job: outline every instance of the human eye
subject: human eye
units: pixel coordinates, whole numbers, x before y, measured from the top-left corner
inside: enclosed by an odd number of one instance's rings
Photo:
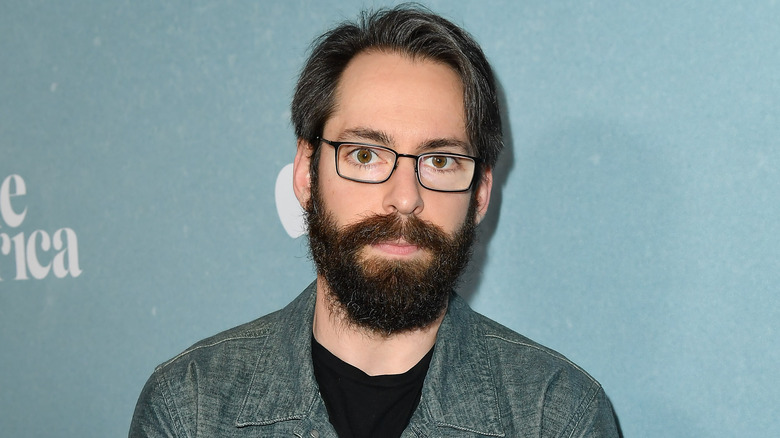
[[[444,154],[428,154],[423,156],[421,161],[423,166],[431,170],[440,171],[457,171],[463,168],[458,157]]]
[[[473,158],[463,155],[448,153],[435,152],[421,155],[418,167],[418,175],[423,186],[434,190],[447,191],[460,191],[467,190],[470,185],[473,178],[476,163]]]
[[[344,159],[351,164],[358,165],[365,165],[379,164],[381,157],[379,152],[377,149],[361,145],[347,145],[342,145]]]
[[[356,161],[362,164],[368,164],[375,160],[377,155],[372,149],[362,148],[363,149],[358,149],[351,153]]]

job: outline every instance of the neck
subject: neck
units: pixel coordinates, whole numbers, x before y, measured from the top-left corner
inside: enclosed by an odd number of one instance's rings
[[[317,278],[317,291],[313,329],[313,335],[318,342],[338,358],[372,376],[404,373],[418,363],[434,345],[439,327],[443,319],[443,314],[429,326],[421,329],[388,335],[378,334],[349,322],[342,312],[334,311],[328,297],[329,289],[326,281],[322,277]]]

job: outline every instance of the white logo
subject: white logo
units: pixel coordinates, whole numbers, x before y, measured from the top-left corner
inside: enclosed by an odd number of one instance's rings
[[[15,263],[16,271],[15,280],[28,280],[30,275],[35,279],[42,279],[52,273],[58,278],[63,278],[69,274],[73,277],[78,277],[82,272],[79,266],[78,255],[78,244],[76,232],[69,228],[61,228],[50,234],[43,230],[35,230],[27,235],[21,230],[12,230],[19,228],[23,223],[29,210],[26,205],[22,207],[22,199],[27,193],[25,181],[21,176],[13,174],[5,178],[0,186],[0,269],[5,265],[5,260],[12,259]],[[46,254],[53,250],[56,253],[52,255]],[[11,237],[17,231],[19,232]]]
[[[290,237],[295,238],[307,233],[304,217],[304,212],[294,193],[293,186],[293,164],[291,163],[282,168],[278,175],[275,186],[275,201],[279,218],[285,230]]]

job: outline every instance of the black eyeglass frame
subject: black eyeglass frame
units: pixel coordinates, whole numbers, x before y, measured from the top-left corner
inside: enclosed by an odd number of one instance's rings
[[[342,142],[331,141],[321,137],[316,137],[317,142],[323,142],[335,148],[335,153],[334,157],[337,174],[342,178],[356,182],[370,184],[380,184],[388,181],[395,171],[398,165],[398,158],[403,157],[414,159],[415,164],[414,169],[419,185],[426,189],[437,192],[450,193],[461,193],[469,191],[473,188],[475,180],[479,174],[478,167],[481,163],[481,159],[478,157],[455,153],[445,152],[427,152],[419,155],[407,154],[401,154],[390,148],[380,145],[350,141]],[[370,181],[352,178],[342,175],[339,169],[339,158],[338,149],[343,145],[352,145],[363,146],[385,150],[393,154],[395,158],[394,166],[387,177],[380,181]],[[473,160],[475,165],[471,181],[466,189],[458,190],[446,190],[430,188],[423,183],[418,170],[420,158],[428,156],[436,156],[438,155],[451,156],[461,158],[467,158]]]

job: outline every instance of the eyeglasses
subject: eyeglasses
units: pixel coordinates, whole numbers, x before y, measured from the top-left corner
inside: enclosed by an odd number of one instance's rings
[[[335,148],[335,156],[336,170],[339,176],[348,180],[364,183],[376,184],[385,182],[390,178],[397,166],[397,161],[399,157],[415,159],[415,172],[421,186],[432,191],[445,192],[466,192],[472,187],[478,158],[460,154],[441,152],[434,152],[417,155],[401,154],[389,148],[381,146],[354,142],[335,142],[321,138],[317,139]]]

